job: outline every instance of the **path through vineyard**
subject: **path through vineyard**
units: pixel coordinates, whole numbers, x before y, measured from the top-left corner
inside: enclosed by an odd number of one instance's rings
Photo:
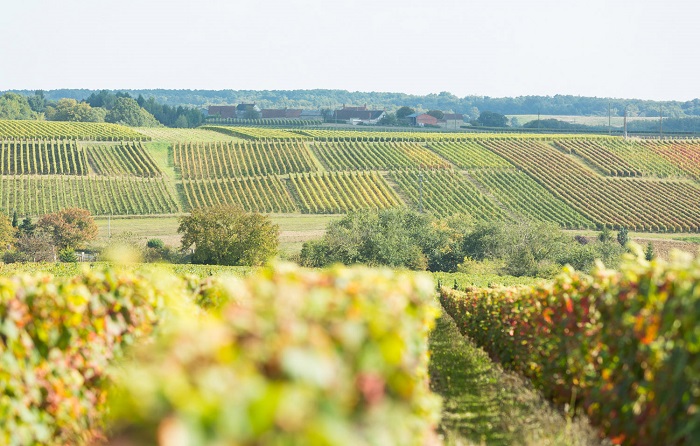
[[[460,334],[453,320],[446,314],[438,320],[430,339],[431,357],[430,375],[432,389],[443,397],[443,413],[440,429],[448,445],[569,445],[573,446],[600,445],[595,432],[584,419],[569,420],[552,407],[520,377],[504,371],[490,360],[484,351],[476,347]]]

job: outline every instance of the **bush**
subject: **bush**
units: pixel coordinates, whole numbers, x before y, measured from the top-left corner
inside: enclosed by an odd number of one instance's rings
[[[441,303],[460,328],[506,367],[524,374],[556,401],[562,403],[574,402],[584,408],[593,422],[598,424],[618,444],[658,444],[671,445],[694,444],[700,435],[700,365],[698,323],[697,318],[700,301],[697,284],[700,280],[700,259],[678,258],[671,263],[644,260],[640,251],[637,259],[628,259],[619,273],[599,267],[589,276],[567,269],[553,282],[537,286],[500,289],[470,289],[466,294],[442,288]]]
[[[162,249],[165,247],[165,243],[160,239],[154,238],[149,240],[148,240],[146,245],[148,248],[157,249]]]
[[[58,257],[59,261],[66,263],[75,263],[79,260],[74,250],[70,248],[66,248],[61,250],[58,252]]]
[[[427,335],[438,312],[432,302],[433,284],[428,277],[377,270],[339,268],[322,272],[280,267],[265,270],[245,281],[211,280],[199,289],[200,303],[210,308],[208,316],[196,321],[187,316],[163,329],[163,335],[137,353],[137,361],[126,368],[112,407],[122,436],[128,444],[154,444],[156,436],[174,437],[186,444],[344,444],[348,445],[389,444],[424,445],[440,413],[437,399],[429,391],[427,379]]]

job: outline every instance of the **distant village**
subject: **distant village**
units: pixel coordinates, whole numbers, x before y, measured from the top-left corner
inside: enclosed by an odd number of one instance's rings
[[[338,110],[310,110],[285,108],[281,109],[261,109],[256,103],[250,104],[241,103],[237,105],[210,105],[205,114],[210,117],[217,117],[223,119],[274,119],[297,120],[308,120],[340,123],[354,125],[378,125],[388,116],[386,110],[374,110],[368,109],[367,105],[359,106],[348,106],[344,105]],[[457,128],[465,123],[463,114],[453,113],[442,113],[441,119],[431,114],[425,113],[414,113],[403,117],[403,123],[412,126],[423,127],[427,126]]]

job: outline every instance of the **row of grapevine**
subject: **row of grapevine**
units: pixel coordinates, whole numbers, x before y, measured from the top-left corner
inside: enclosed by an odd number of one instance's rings
[[[183,179],[227,178],[245,176],[257,176],[271,174],[285,174],[293,172],[309,172],[318,170],[307,147],[301,141],[286,141],[258,142],[253,142],[178,143],[173,145],[173,157],[175,166],[180,170]]]
[[[143,177],[154,177],[161,176],[162,173],[151,156],[140,142],[123,142],[118,145],[112,145],[96,144],[88,146],[87,151],[89,160],[95,171],[98,175],[113,176],[133,175]]]
[[[469,214],[476,221],[508,220],[507,214],[491,200],[479,191],[462,173],[448,169],[442,170],[401,170],[389,173],[391,176],[411,202],[412,207],[418,209],[422,205],[423,209],[438,216],[447,216],[457,213]]]
[[[700,140],[675,141],[645,141],[642,145],[654,152],[662,156],[689,176],[700,181]]]
[[[554,196],[542,186],[523,172],[511,169],[505,170],[477,169],[468,173],[488,190],[499,202],[511,212],[524,216],[529,219],[556,223],[565,228],[571,229],[578,228],[595,228],[594,224],[561,200]]]
[[[250,212],[273,213],[291,213],[297,211],[291,196],[277,176],[267,176],[255,178],[200,180],[183,180],[182,185],[182,191],[185,201],[185,207],[189,209],[197,207],[225,204],[235,204]]]
[[[60,140],[6,140],[0,142],[0,170],[3,175],[21,174],[59,174],[82,175],[86,174],[88,164],[83,150],[77,146],[76,141]]]
[[[68,122],[48,121],[10,120],[0,120],[0,139],[30,139],[34,138],[45,139],[63,139],[109,141],[134,140],[149,140],[150,138],[125,126],[107,123]]]
[[[244,127],[229,127],[221,126],[207,125],[199,128],[215,131],[241,138],[257,140],[262,139],[281,139],[285,140],[294,139],[306,139],[308,138],[300,134],[285,130],[268,128]]]
[[[432,141],[427,144],[429,148],[462,169],[484,168],[508,168],[513,166],[509,162],[480,145],[477,141],[461,140],[463,141]]]
[[[206,124],[212,124],[238,126],[285,126],[292,127],[315,126],[319,126],[323,124],[322,120],[299,119],[289,118],[260,118],[256,119],[234,118],[221,118],[214,116],[206,118]]]
[[[448,163],[433,153],[416,143],[404,142],[386,142],[382,143],[370,142],[354,142],[345,141],[341,142],[316,142],[312,145],[312,149],[328,170],[387,170],[399,168],[430,168],[449,167]]]
[[[21,215],[40,215],[56,211],[68,207],[80,207],[88,210],[94,215],[124,215],[167,214],[179,212],[179,208],[176,200],[162,179],[140,179],[132,177],[114,178],[87,176],[2,176],[0,180],[0,208],[4,212],[10,214],[14,211]]]
[[[610,178],[601,177],[586,169],[577,162],[547,144],[530,140],[502,140],[497,142],[484,142],[489,148],[521,168],[576,210],[594,222],[615,227],[623,226],[633,230],[670,232],[679,231],[700,231],[700,188],[684,182]]]
[[[577,155],[585,160],[607,175],[626,177],[641,176],[642,173],[624,160],[593,140],[561,140],[554,143],[555,146],[566,153]]]
[[[380,175],[374,172],[333,172],[320,174],[290,174],[290,182],[293,190],[300,203],[300,210],[305,213],[344,213],[355,210],[368,208],[373,209],[387,208],[402,205],[401,200]]]
[[[191,143],[196,142],[236,141],[240,138],[215,131],[208,130],[201,128],[178,128],[156,127],[142,127],[136,129],[141,133],[149,137],[155,141],[162,141],[172,143],[186,141]]]

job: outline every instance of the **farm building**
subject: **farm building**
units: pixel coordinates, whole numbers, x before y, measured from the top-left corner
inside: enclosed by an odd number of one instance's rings
[[[323,120],[323,116],[320,110],[302,110],[301,117],[301,119],[308,120]]]
[[[418,126],[433,125],[438,125],[438,119],[430,115],[423,113],[415,113],[410,115],[406,116],[410,125]]]
[[[216,106],[210,105],[208,108],[208,116],[217,116],[223,118],[237,118],[236,111],[236,106]]]
[[[239,118],[244,118],[245,113],[252,110],[258,112],[258,114],[261,110],[255,103],[251,104],[247,104],[241,103],[236,106],[236,111],[238,119]]]
[[[337,121],[344,121],[349,124],[377,124],[387,113],[383,110],[368,110],[366,105],[359,107],[348,107],[344,105],[342,109],[334,111],[334,119]]]
[[[261,118],[266,119],[300,119],[302,115],[303,109],[261,109]]]
[[[457,113],[445,113],[441,124],[447,128],[457,128],[464,124],[464,115]]]

